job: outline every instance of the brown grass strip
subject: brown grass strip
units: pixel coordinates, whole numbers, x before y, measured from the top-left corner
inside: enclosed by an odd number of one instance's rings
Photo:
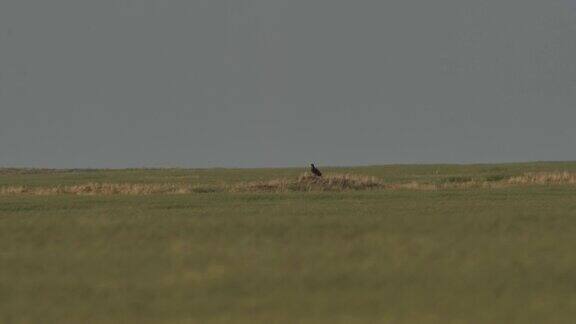
[[[382,180],[375,177],[349,174],[335,174],[319,177],[306,173],[295,179],[284,178],[265,181],[257,181],[243,182],[229,185],[225,184],[211,186],[169,183],[89,183],[76,185],[44,187],[22,186],[0,186],[0,195],[57,195],[61,194],[74,195],[142,195],[165,194],[183,194],[225,192],[241,193],[246,192],[310,192],[314,191],[327,192],[372,190],[440,190],[451,189],[498,188],[529,185],[576,185],[576,173],[562,172],[541,172],[539,173],[530,173],[494,181],[482,179],[472,179],[460,182],[448,181],[442,181],[435,183],[413,181],[404,183],[386,183]]]

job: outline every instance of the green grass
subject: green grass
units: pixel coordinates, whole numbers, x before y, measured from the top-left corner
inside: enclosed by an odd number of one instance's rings
[[[573,323],[576,313],[576,186],[524,186],[511,188],[422,191],[366,191],[322,193],[221,193],[137,196],[83,196],[65,195],[43,196],[0,196],[0,323]],[[50,185],[95,182],[155,182],[198,181],[202,183],[234,182],[297,175],[302,169],[263,170],[108,170],[26,173],[0,172],[0,184]],[[390,182],[414,179],[438,181],[520,174],[527,171],[576,170],[576,163],[523,164],[456,166],[391,166],[338,169],[342,172],[379,176]]]

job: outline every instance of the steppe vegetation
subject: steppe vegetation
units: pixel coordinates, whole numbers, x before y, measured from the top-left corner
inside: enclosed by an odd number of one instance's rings
[[[273,192],[277,193],[288,192],[306,192],[319,191],[324,192],[347,191],[384,190],[436,190],[482,188],[499,188],[526,185],[576,185],[576,172],[557,171],[559,172],[532,172],[514,176],[506,176],[502,175],[478,177],[468,176],[452,176],[436,179],[432,181],[410,181],[389,183],[373,176],[349,174],[329,174],[322,177],[318,177],[306,172],[297,177],[243,182],[212,184],[205,185],[199,184],[175,183],[132,183],[92,182],[81,184],[46,186],[6,185],[0,186],[0,195],[56,195],[61,194],[84,195],[137,195],[170,194],[215,193],[229,192],[234,193],[250,192],[261,193]]]
[[[326,178],[320,179],[305,175],[305,169],[194,169],[70,170],[0,169],[0,323],[572,323],[576,315],[576,257],[572,250],[576,243],[576,162],[485,165],[400,165],[350,168],[323,168]]]

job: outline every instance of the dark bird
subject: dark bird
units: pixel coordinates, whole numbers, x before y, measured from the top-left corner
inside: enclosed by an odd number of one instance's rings
[[[319,169],[316,168],[314,164],[311,164],[311,171],[315,176],[322,177],[322,174]]]

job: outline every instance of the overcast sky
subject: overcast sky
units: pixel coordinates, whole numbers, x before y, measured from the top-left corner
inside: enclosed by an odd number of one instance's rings
[[[65,167],[244,167],[320,165],[349,165],[399,163],[455,163],[548,160],[576,160],[576,0],[156,0],[0,0],[0,166]]]

